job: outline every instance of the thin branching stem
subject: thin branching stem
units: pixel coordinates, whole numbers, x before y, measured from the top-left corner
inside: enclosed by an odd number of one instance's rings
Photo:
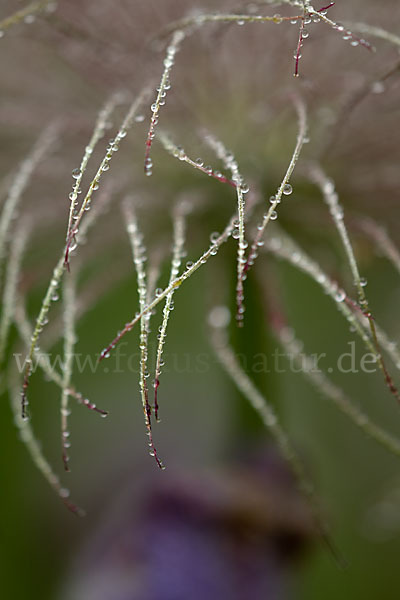
[[[163,30],[162,34],[165,35],[177,31],[181,31],[201,26],[207,23],[237,23],[241,24],[250,23],[264,23],[271,22],[277,24],[287,21],[299,20],[303,17],[300,15],[283,17],[280,15],[267,16],[263,15],[222,13],[210,14],[205,13],[187,17],[171,23]]]
[[[295,54],[294,56],[295,62],[295,67],[294,76],[297,77],[299,76],[299,64],[301,56],[301,50],[305,37],[305,23],[304,23],[306,11],[306,7],[304,7],[304,18],[300,20],[299,34],[298,41]]]
[[[237,228],[233,236],[238,238],[237,273],[236,295],[237,309],[236,319],[239,326],[243,326],[244,310],[245,312],[244,301],[243,281],[244,269],[246,263],[245,252],[248,245],[245,239],[245,212],[246,206],[245,199],[245,195],[249,190],[245,183],[240,173],[238,164],[233,154],[227,150],[220,140],[209,134],[205,134],[205,140],[213,149],[216,153],[218,157],[223,163],[226,169],[230,170],[234,184],[236,189],[238,212]]]
[[[186,266],[185,271],[158,294],[131,321],[127,322],[121,331],[117,335],[100,354],[100,360],[109,357],[111,352],[119,342],[141,319],[147,313],[153,311],[162,300],[167,297],[170,292],[174,291],[181,286],[183,282],[196,272],[201,266],[207,262],[210,257],[216,255],[219,249],[231,236],[237,222],[236,213],[230,220],[224,231],[211,244],[207,250],[194,262]]]
[[[76,210],[78,203],[78,196],[80,192],[80,187],[89,161],[97,144],[105,134],[109,124],[109,119],[115,107],[122,99],[120,94],[115,94],[105,105],[99,114],[90,140],[86,147],[79,167],[73,171],[73,177],[75,180],[72,191],[69,196],[70,202],[70,208],[66,238],[67,244],[70,239],[71,233],[76,215]],[[68,265],[68,254],[65,255],[66,265]]]
[[[383,374],[387,386],[399,404],[400,402],[400,394],[393,381],[388,371],[384,360],[381,354],[374,319],[370,310],[369,305],[364,288],[366,284],[366,280],[361,277],[351,242],[343,218],[343,209],[339,202],[338,196],[335,190],[334,184],[318,166],[312,166],[310,169],[310,175],[313,182],[320,188],[342,242],[352,274],[354,283],[358,293],[359,304],[362,311],[368,319],[372,338],[375,349],[376,359]]]
[[[63,382],[60,407],[61,421],[61,433],[62,455],[65,470],[69,472],[69,461],[70,433],[68,429],[68,418],[70,413],[69,404],[69,390],[71,383],[73,368],[75,340],[76,340],[75,327],[76,284],[75,281],[75,274],[71,274],[68,278],[64,278],[63,285],[64,347],[63,374]]]
[[[68,257],[71,250],[71,246],[73,239],[77,245],[79,241],[77,238],[78,228],[83,216],[90,207],[93,193],[98,187],[101,178],[104,172],[108,171],[110,162],[115,152],[119,149],[119,145],[121,141],[126,135],[133,122],[135,116],[140,106],[147,95],[148,92],[146,88],[131,105],[121,125],[115,138],[109,145],[105,155],[90,185],[79,211],[76,216],[75,223],[70,233],[69,239],[67,242],[59,260],[54,269],[47,291],[45,295],[36,321],[27,356],[21,396],[22,416],[25,417],[28,402],[27,391],[32,370],[32,362],[35,350],[37,344],[42,330],[47,321],[47,315],[50,309],[52,301],[58,299],[57,291],[64,272],[65,263],[68,263]]]
[[[175,57],[185,37],[185,32],[178,30],[173,33],[171,41],[167,49],[166,56],[164,60],[164,68],[159,86],[157,89],[157,96],[155,101],[151,107],[152,114],[146,142],[144,166],[145,174],[149,177],[152,173],[152,162],[150,155],[152,145],[155,135],[156,126],[158,124],[160,108],[164,105],[167,92],[170,88],[170,74],[175,61]]]
[[[339,284],[327,275],[319,265],[300,248],[296,242],[285,233],[279,230],[279,234],[275,233],[267,238],[265,245],[265,250],[289,262],[293,266],[306,274],[320,286],[326,295],[334,301],[339,311],[348,322],[352,330],[359,335],[366,347],[375,358],[376,349],[370,335],[368,319],[359,308],[356,302],[350,298]],[[397,350],[396,346],[382,329],[375,325],[380,346],[385,350],[400,370],[400,354]]]
[[[207,175],[223,183],[227,183],[231,186],[236,188],[236,184],[235,181],[231,180],[218,171],[213,169],[211,166],[204,166],[204,162],[200,159],[194,160],[190,158],[182,147],[175,145],[164,131],[159,131],[158,136],[165,150],[175,157]]]
[[[103,174],[109,170],[111,161],[115,153],[119,150],[119,146],[123,138],[125,138],[131,126],[139,108],[148,94],[148,90],[146,88],[135,100],[131,105],[114,139],[110,140],[107,150],[97,170],[95,175],[90,184],[87,192],[83,200],[80,208],[74,216],[74,223],[70,230],[66,244],[65,255],[65,264],[68,265],[69,255],[72,251],[71,247],[73,243],[77,244],[76,239],[80,223],[86,211],[90,210],[93,193],[98,189]]]
[[[175,208],[173,214],[173,245],[169,284],[171,286],[178,276],[182,260],[184,256],[184,248],[186,233],[185,211],[180,203]],[[165,343],[168,324],[173,304],[173,296],[176,288],[172,288],[170,292],[166,295],[163,311],[163,319],[159,330],[154,381],[154,405],[155,417],[158,422],[159,414],[158,391],[162,366],[162,356]]]
[[[400,46],[400,36],[397,35],[382,28],[359,22],[354,23],[350,23],[346,24],[349,29],[386,41],[397,46]]]
[[[147,383],[148,373],[148,341],[151,312],[143,312],[149,300],[148,298],[150,290],[148,290],[145,263],[147,259],[146,253],[146,249],[143,242],[143,237],[139,229],[136,216],[132,207],[132,203],[127,200],[123,205],[126,227],[130,242],[137,275],[137,281],[139,300],[139,308],[142,315],[140,319],[140,340],[139,344],[140,352],[140,369],[139,382],[143,409],[147,434],[149,441],[150,453],[155,459],[160,469],[164,469],[164,466],[158,455],[154,442],[152,430],[152,410],[149,401],[149,392]]]
[[[370,337],[354,314],[352,309],[345,301],[347,297],[346,293],[336,282],[329,278],[319,265],[311,258],[286,234],[280,231],[278,235],[272,234],[266,238],[264,249],[287,261],[297,268],[311,277],[335,303],[338,309],[349,323],[350,327],[354,328],[365,344],[369,351],[375,355],[375,348]]]
[[[342,34],[344,40],[348,40],[352,46],[362,46],[370,51],[374,52],[375,48],[366,40],[355,35],[350,29],[346,28],[341,24],[336,22],[329,18],[326,14],[326,10],[335,4],[334,2],[321,9],[315,10],[310,4],[308,7],[308,15],[315,18],[320,20]]]
[[[34,356],[35,362],[43,371],[46,377],[62,390],[63,388],[63,377],[54,367],[51,362],[49,354],[41,352],[39,349],[35,348]],[[32,328],[27,318],[26,311],[21,298],[17,295],[14,316],[15,323],[21,338],[26,345],[29,345],[32,334]],[[107,416],[108,412],[99,408],[82,394],[70,385],[68,389],[69,395],[75,399],[80,404],[86,407],[90,410],[97,412],[102,416]]]
[[[265,230],[269,222],[277,218],[277,208],[281,201],[283,195],[287,195],[292,192],[292,188],[289,183],[291,176],[298,161],[307,133],[307,124],[306,109],[304,103],[295,97],[294,102],[298,118],[298,132],[297,139],[294,151],[288,167],[280,185],[275,195],[270,198],[270,207],[264,215],[263,220],[259,226],[250,250],[248,256],[244,269],[244,275],[254,263],[254,261],[258,254],[258,250],[264,236]]]

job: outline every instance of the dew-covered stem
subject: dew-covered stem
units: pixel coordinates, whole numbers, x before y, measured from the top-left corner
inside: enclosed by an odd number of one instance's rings
[[[326,12],[335,3],[332,3],[327,6],[316,11],[313,7],[309,6],[308,10],[308,14],[316,19],[320,20],[324,23],[329,25],[335,30],[342,33],[343,40],[350,41],[351,46],[355,47],[359,45],[373,52],[375,49],[368,41],[355,35],[350,29],[346,28],[342,24],[338,23],[327,17]]]
[[[265,23],[269,22],[277,24],[288,21],[298,20],[302,18],[302,15],[288,16],[286,17],[276,14],[272,16],[246,14],[217,13],[212,14],[203,13],[192,16],[189,16],[171,23],[163,29],[162,34],[164,35],[171,34],[172,32],[189,30],[203,25],[209,23],[237,23],[241,25],[248,23]]]
[[[124,336],[140,321],[143,316],[152,311],[163,299],[167,297],[170,292],[174,291],[181,286],[183,282],[187,279],[203,265],[207,262],[210,257],[216,255],[221,245],[227,241],[232,234],[237,220],[236,213],[231,219],[223,232],[211,244],[207,250],[194,262],[187,265],[185,271],[165,288],[156,295],[151,302],[146,305],[131,321],[127,322],[121,331],[117,335],[100,354],[100,360],[110,357],[110,353]]]
[[[347,23],[348,28],[354,31],[367,34],[367,35],[381,39],[390,43],[397,46],[400,46],[400,36],[379,27],[370,25],[365,23],[358,22],[356,23]]]
[[[177,279],[184,254],[184,248],[186,232],[185,211],[179,203],[175,208],[173,214],[173,244],[172,257],[169,281],[169,287]],[[173,304],[173,296],[176,288],[172,288],[170,292],[166,295],[163,311],[163,319],[159,331],[158,340],[154,381],[154,408],[156,421],[159,419],[158,389],[160,384],[160,378],[162,366],[162,360],[163,350],[166,339],[167,328]]]
[[[145,174],[149,177],[152,173],[152,161],[150,157],[151,148],[155,135],[156,126],[158,124],[160,108],[164,105],[167,92],[170,88],[170,74],[175,61],[175,57],[185,37],[185,32],[178,30],[173,33],[171,41],[167,49],[164,61],[164,68],[160,83],[157,89],[157,97],[151,108],[152,113],[146,142],[144,166]]]
[[[320,188],[342,242],[352,274],[354,283],[358,293],[358,299],[360,307],[362,311],[368,319],[372,338],[375,349],[376,359],[383,374],[386,384],[391,392],[395,397],[398,403],[400,403],[400,394],[393,381],[388,371],[384,360],[381,354],[374,319],[371,312],[364,288],[367,282],[364,278],[361,278],[358,266],[350,239],[344,221],[344,214],[342,206],[340,205],[333,181],[327,177],[320,167],[314,165],[310,169],[310,175],[313,182]]]
[[[81,183],[89,161],[97,144],[104,135],[109,123],[109,119],[115,107],[121,100],[121,94],[115,94],[105,105],[99,114],[90,140],[85,149],[79,168],[75,169],[72,174],[75,180],[72,191],[69,196],[70,204],[70,209],[67,230],[66,241],[68,245],[70,239],[72,230],[74,226],[74,221],[77,215],[76,210],[78,203],[78,196],[80,192]],[[65,257],[66,266],[68,266],[68,251]]]
[[[127,199],[123,205],[126,226],[132,251],[137,277],[137,281],[139,300],[139,308],[142,315],[140,319],[140,339],[139,343],[140,353],[140,366],[139,383],[146,428],[149,441],[150,453],[154,457],[159,468],[164,470],[164,466],[158,455],[154,442],[152,430],[152,409],[149,400],[149,392],[147,382],[148,374],[148,345],[149,327],[151,315],[151,311],[143,312],[148,302],[148,293],[145,263],[147,259],[145,246],[143,242],[143,237],[139,229],[137,219],[131,204]]]
[[[93,193],[98,189],[103,174],[109,170],[111,161],[115,153],[119,150],[119,146],[123,138],[125,138],[133,122],[135,116],[138,110],[148,93],[146,88],[131,105],[114,139],[110,140],[105,154],[102,160],[83,200],[80,209],[73,216],[74,223],[69,232],[66,244],[65,255],[65,265],[68,265],[69,259],[69,255],[74,247],[80,223],[86,211],[90,210]]]
[[[52,302],[58,299],[58,290],[61,279],[64,272],[64,253],[63,253],[54,269],[48,288],[43,300],[42,304],[31,338],[30,345],[27,356],[22,389],[21,410],[22,418],[26,420],[27,416],[28,401],[27,390],[29,385],[29,381],[32,371],[32,367],[35,348],[38,350],[37,345],[40,335],[47,321],[47,316],[51,306]]]
[[[122,123],[114,140],[110,142],[105,155],[91,183],[77,215],[64,249],[60,258],[53,271],[52,277],[42,303],[35,325],[26,361],[22,390],[22,399],[21,404],[23,417],[27,417],[27,406],[28,402],[27,391],[32,370],[32,362],[36,346],[41,332],[47,321],[47,315],[50,309],[52,301],[58,300],[58,290],[64,271],[65,264],[68,263],[72,240],[77,246],[79,242],[77,238],[78,227],[85,213],[89,209],[93,193],[98,187],[102,174],[109,170],[109,164],[115,152],[119,149],[119,145],[121,141],[126,135],[133,122],[136,113],[147,94],[146,88],[131,105]],[[91,225],[95,222],[91,219]]]
[[[68,429],[68,417],[70,413],[69,404],[69,390],[71,382],[73,368],[74,350],[76,337],[75,326],[76,287],[75,278],[75,274],[71,274],[68,278],[64,278],[63,285],[64,348],[63,373],[63,382],[60,407],[61,421],[61,434],[62,456],[65,470],[69,472],[69,461],[70,433]]]
[[[254,261],[258,254],[258,249],[262,244],[262,240],[266,228],[269,222],[277,218],[277,208],[281,201],[283,195],[290,195],[292,192],[292,187],[289,182],[292,174],[297,163],[307,134],[307,124],[306,109],[304,103],[295,97],[294,102],[298,118],[298,133],[295,148],[288,167],[280,185],[275,195],[270,198],[270,205],[259,226],[247,258],[243,273],[246,274],[249,269],[254,263]]]
[[[278,235],[274,234],[268,236],[265,241],[264,249],[289,262],[296,268],[309,276],[323,289],[324,293],[334,301],[337,307],[349,324],[360,337],[370,352],[375,355],[375,348],[370,337],[361,324],[346,301],[347,296],[345,291],[333,280],[326,274],[320,266],[301,249],[295,241],[281,231],[280,230]]]
[[[223,163],[226,169],[230,170],[236,190],[237,200],[237,228],[233,234],[238,240],[237,271],[236,298],[237,308],[236,319],[239,326],[243,326],[244,312],[245,312],[243,282],[244,268],[246,263],[245,252],[248,245],[245,239],[245,212],[246,206],[245,199],[245,195],[249,190],[240,173],[238,164],[232,152],[228,151],[222,143],[210,134],[205,134],[205,140],[214,150],[219,158]]]
[[[304,5],[304,17],[300,21],[298,41],[294,57],[295,61],[295,67],[294,76],[297,77],[299,76],[299,64],[301,56],[301,50],[306,36],[305,27],[305,22],[304,24],[307,9]]]
[[[26,346],[30,345],[32,334],[32,328],[28,320],[24,306],[21,298],[17,296],[14,314],[14,320],[18,330],[19,334]],[[39,366],[43,371],[46,377],[62,390],[63,388],[63,378],[61,374],[57,372],[51,363],[49,355],[40,351],[36,346],[34,352],[34,356],[35,364]],[[108,412],[99,408],[71,385],[68,388],[69,395],[75,399],[80,404],[86,407],[90,410],[97,412],[102,416],[107,416]]]
[[[161,142],[165,150],[169,152],[171,155],[188,164],[194,168],[215,179],[223,183],[226,183],[235,188],[237,187],[235,181],[231,180],[218,171],[213,169],[211,166],[204,166],[204,162],[200,159],[193,160],[188,156],[183,148],[174,144],[166,133],[161,130],[158,135]]]
[[[339,284],[329,277],[318,264],[303,251],[294,240],[280,230],[278,235],[274,234],[268,237],[265,244],[265,250],[289,262],[293,266],[306,274],[320,286],[326,295],[334,301],[339,311],[348,322],[352,331],[358,334],[371,354],[376,357],[376,347],[370,335],[370,328],[368,319],[360,309],[356,302],[350,298]],[[399,370],[400,368],[400,355],[395,344],[379,326],[375,324],[376,331],[379,344],[388,354]]]

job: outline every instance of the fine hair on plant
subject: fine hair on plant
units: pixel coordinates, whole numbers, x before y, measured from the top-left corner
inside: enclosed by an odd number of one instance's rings
[[[91,105],[86,121],[68,188],[51,182],[47,193],[58,206],[54,228],[49,206],[36,191],[34,208],[27,202],[37,177],[44,189],[56,153],[60,165],[69,164],[67,137],[71,133],[67,116],[52,119],[2,182],[0,216],[0,343],[1,393],[8,391],[15,424],[33,462],[70,511],[80,516],[85,513],[72,500],[34,433],[35,372],[43,373],[50,393],[59,402],[60,465],[68,473],[76,461],[71,440],[72,412],[77,404],[104,418],[110,406],[99,407],[87,380],[80,379],[73,360],[82,342],[78,335],[81,323],[116,286],[120,276],[137,290],[128,317],[113,306],[107,308],[114,334],[98,318],[103,347],[90,347],[97,366],[117,352],[122,338],[131,347],[138,331],[138,368],[127,393],[133,401],[141,403],[150,455],[162,471],[169,463],[156,440],[161,414],[168,401],[162,368],[169,366],[167,348],[176,317],[174,307],[190,315],[193,322],[202,319],[210,347],[242,396],[249,402],[293,472],[315,518],[316,528],[336,555],[317,490],[279,411],[279,397],[268,396],[236,356],[244,348],[246,327],[270,332],[275,344],[291,356],[306,380],[359,430],[394,456],[400,457],[400,438],[371,414],[361,394],[356,398],[328,371],[313,363],[310,350],[302,350],[311,343],[306,334],[315,328],[312,320],[299,331],[285,304],[285,293],[272,273],[287,269],[310,283],[335,308],[353,337],[362,343],[380,373],[380,403],[400,402],[399,382],[400,354],[395,342],[398,331],[388,327],[373,293],[367,295],[364,255],[377,251],[398,277],[400,270],[400,254],[394,234],[387,230],[390,214],[376,214],[372,203],[355,202],[357,177],[345,174],[348,160],[365,175],[360,163],[371,139],[362,140],[364,109],[370,98],[380,97],[399,72],[398,56],[379,62],[380,53],[400,48],[400,38],[378,23],[347,20],[346,2],[312,5],[308,0],[239,2],[234,9],[225,1],[213,11],[201,7],[178,14],[179,2],[159,10],[160,27],[147,33],[142,55],[151,55],[152,65],[131,83],[130,74],[117,78],[119,62],[110,58],[110,76],[98,110]],[[48,0],[32,3],[0,20],[1,42],[41,23],[59,33],[68,21],[68,9]],[[253,57],[243,50],[245,69],[256,73],[240,86],[240,69],[223,53],[231,31],[240,47],[250,29],[266,31],[257,41],[264,54]],[[193,300],[183,307],[181,290],[195,284],[199,270],[216,274],[217,265],[226,274],[198,292],[209,308],[201,315]],[[132,268],[123,272],[103,251],[120,243]],[[341,73],[348,53],[357,53],[359,76]],[[40,246],[40,238],[52,248],[38,272],[34,249]],[[214,80],[209,60],[195,54],[197,47],[206,55],[207,44],[221,67]],[[332,87],[346,88],[336,103],[323,88],[332,80]],[[381,182],[396,178],[383,158]],[[196,93],[211,111],[192,108],[191,99]],[[61,347],[61,360],[55,365],[45,350]],[[269,32],[277,38],[280,50],[270,58]],[[352,118],[359,128],[351,140],[343,141]],[[47,260],[54,257],[52,230],[58,233],[56,256],[50,269]],[[324,43],[336,54],[325,64]],[[308,71],[322,75],[321,83],[308,78]],[[193,90],[181,80],[193,76]],[[339,155],[342,148],[350,148],[351,157]],[[14,356],[24,357],[18,369]],[[318,106],[319,93],[327,106]],[[254,301],[254,285],[261,297]],[[91,29],[90,36],[103,47]],[[221,76],[221,90],[214,84]]]

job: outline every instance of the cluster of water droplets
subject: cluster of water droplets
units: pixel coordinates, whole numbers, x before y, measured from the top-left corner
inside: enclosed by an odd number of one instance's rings
[[[360,45],[366,46],[370,46],[368,42],[365,39],[356,37],[353,32],[345,28],[342,24],[338,23],[334,23],[331,27],[341,33],[342,33],[342,37],[344,41],[349,41],[352,47],[356,47]]]
[[[154,389],[157,390],[159,383],[159,376],[161,375],[164,362],[162,359],[163,347],[166,340],[166,331],[171,311],[174,310],[174,303],[173,296],[175,289],[172,289],[167,295],[163,310],[163,319],[162,323],[159,327],[157,338],[158,342],[155,377],[153,384]],[[174,224],[174,238],[173,253],[171,263],[171,268],[169,282],[169,286],[178,277],[181,264],[183,259],[186,255],[184,248],[185,229],[183,215],[177,215]],[[155,297],[160,297],[163,292],[163,288],[158,288],[155,293]],[[158,406],[156,406],[156,415],[158,420]]]
[[[167,93],[171,87],[170,80],[170,73],[174,64],[176,53],[180,50],[180,45],[185,36],[183,31],[178,30],[174,32],[171,42],[167,49],[166,55],[163,63],[164,69],[160,83],[156,90],[157,95],[155,100],[150,107],[152,112],[146,144],[146,150],[144,168],[146,176],[152,176],[152,167],[153,165],[150,156],[150,149],[155,136],[155,130],[158,124],[160,108],[165,105],[166,101]]]

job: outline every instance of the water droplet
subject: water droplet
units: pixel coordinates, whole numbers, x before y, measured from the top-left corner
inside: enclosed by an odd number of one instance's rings
[[[293,189],[291,185],[289,184],[285,184],[285,186],[283,188],[283,194],[288,195],[292,194]]]
[[[360,284],[363,288],[364,287],[366,286],[368,282],[366,278],[361,278],[360,280]]]
[[[220,234],[218,233],[220,232],[214,232],[210,234],[210,240],[213,244],[214,243],[218,240]]]
[[[72,176],[74,179],[78,179],[80,177],[81,173],[80,169],[78,168],[74,168],[72,172]]]
[[[194,263],[192,261],[188,261],[186,264],[186,269],[190,269],[193,265]]]
[[[270,214],[270,220],[276,220],[278,216],[277,212],[276,211],[272,211]]]
[[[338,302],[342,302],[344,301],[346,297],[346,293],[343,290],[339,289],[335,294],[335,300]]]

